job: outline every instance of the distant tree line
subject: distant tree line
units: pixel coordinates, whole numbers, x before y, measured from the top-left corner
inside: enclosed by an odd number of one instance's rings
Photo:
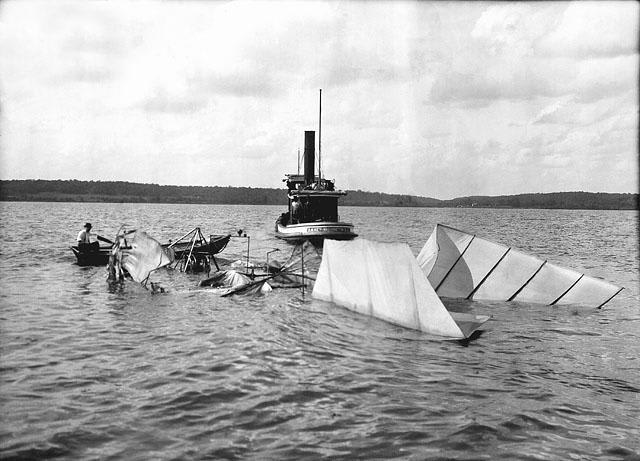
[[[240,187],[200,186],[178,186],[137,183],[114,181],[42,180],[0,180],[0,201],[63,201],[141,203],[243,204],[266,205],[285,205],[287,201],[286,189]],[[340,201],[342,205],[353,206],[432,207],[550,208],[569,209],[638,209],[638,194],[630,194],[575,192],[566,192],[512,195],[508,196],[477,196],[443,200],[417,196],[390,194],[357,190],[351,191]]]
[[[376,192],[367,192],[359,190],[355,191],[347,191],[348,195],[340,200],[341,205],[354,206],[389,206],[396,207],[435,207],[444,206],[444,202],[440,200],[431,198],[417,196],[405,195],[388,194]]]
[[[33,201],[63,201],[159,203],[230,204],[287,204],[286,191],[266,188],[232,187],[178,186],[137,183],[114,181],[42,180],[10,180],[0,182],[0,200]]]
[[[506,196],[478,196],[458,198],[445,201],[444,206],[465,207],[520,208],[571,209],[638,209],[638,194],[600,193],[581,192],[566,192],[523,194]]]

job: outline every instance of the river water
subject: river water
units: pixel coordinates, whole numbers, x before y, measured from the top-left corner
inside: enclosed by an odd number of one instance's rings
[[[43,203],[1,203],[0,310],[0,457],[4,459],[394,459],[640,459],[640,313],[637,211],[599,211],[397,208],[341,208],[342,218],[354,223],[360,236],[377,240],[407,242],[416,255],[438,221],[443,222],[627,288],[603,309],[444,300],[448,308],[492,315],[479,338],[467,344],[445,341],[358,315],[294,290],[277,290],[260,297],[220,297],[196,286],[201,276],[161,270],[151,277],[169,287],[169,293],[153,295],[131,282],[116,290],[107,285],[105,267],[78,267],[68,247],[85,221],[94,222],[94,232],[111,238],[122,223],[145,230],[160,241],[175,239],[197,225],[206,233],[234,232],[241,227],[251,238],[251,257],[263,261],[268,250],[280,249],[270,256],[284,261],[292,247],[274,238],[272,227],[281,207],[202,205]],[[245,243],[237,240],[222,253],[240,259]]]

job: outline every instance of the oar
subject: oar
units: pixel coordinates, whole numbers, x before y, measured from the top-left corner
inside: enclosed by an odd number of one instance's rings
[[[106,238],[99,235],[96,235],[97,239],[106,243],[108,243],[112,245],[114,245],[114,242]]]

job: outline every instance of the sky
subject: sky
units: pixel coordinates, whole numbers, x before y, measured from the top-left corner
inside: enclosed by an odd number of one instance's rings
[[[4,1],[0,3],[0,179],[71,179],[213,186],[283,187],[284,174],[297,172],[297,151],[304,148],[304,130],[318,130],[318,89],[322,89],[322,172],[340,188],[417,195],[443,199],[472,195],[499,195],[555,191],[638,192],[638,40],[639,6],[638,2],[367,2],[334,0],[318,2],[144,2],[32,2]]]

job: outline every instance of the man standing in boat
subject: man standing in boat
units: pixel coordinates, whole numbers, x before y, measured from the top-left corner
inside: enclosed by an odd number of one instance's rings
[[[87,222],[84,226],[84,230],[80,231],[77,237],[78,249],[82,252],[92,252],[99,251],[99,241],[91,242],[91,232],[92,224]]]

